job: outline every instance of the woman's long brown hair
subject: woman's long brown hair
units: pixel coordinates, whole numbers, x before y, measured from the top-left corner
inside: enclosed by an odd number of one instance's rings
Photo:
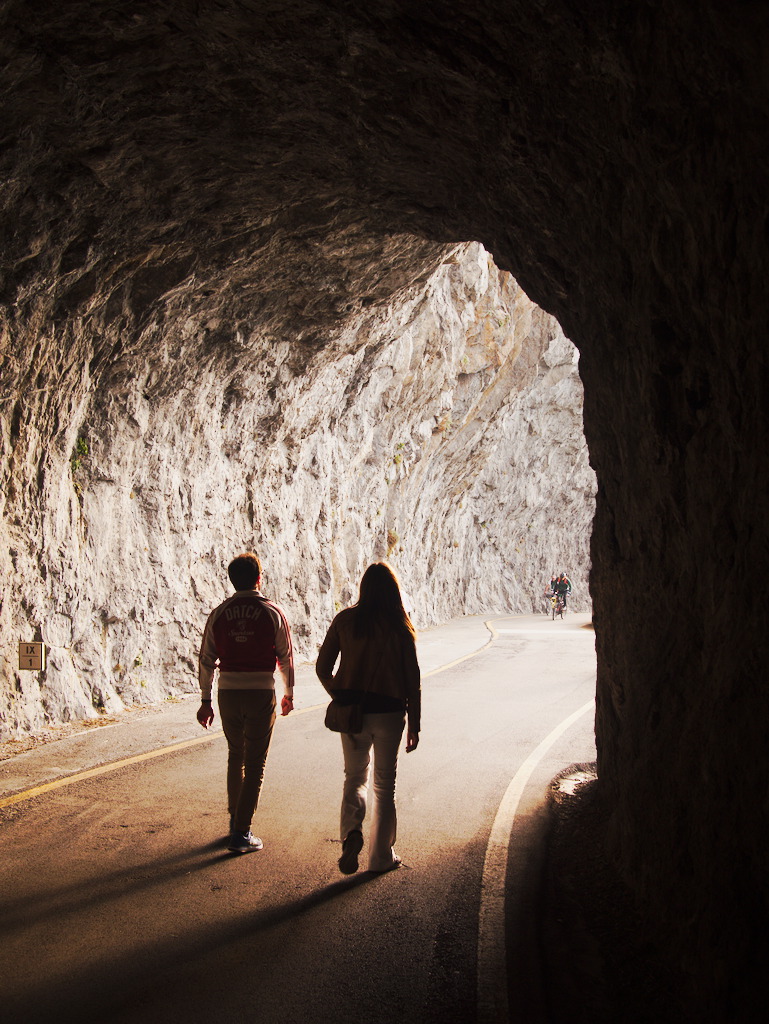
[[[356,611],[354,627],[356,635],[360,637],[370,637],[377,627],[384,625],[396,632],[405,632],[415,641],[416,632],[408,614],[403,605],[398,579],[390,566],[383,562],[378,562],[370,565],[364,573],[360,584],[359,599],[355,606]]]

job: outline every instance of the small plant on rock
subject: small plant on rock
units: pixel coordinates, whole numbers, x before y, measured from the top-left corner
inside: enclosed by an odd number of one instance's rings
[[[70,460],[71,471],[74,475],[80,469],[83,461],[89,454],[89,446],[86,438],[80,436],[77,441]]]

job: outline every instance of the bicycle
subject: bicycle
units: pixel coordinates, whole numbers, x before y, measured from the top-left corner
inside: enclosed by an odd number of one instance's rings
[[[552,595],[551,599],[552,611],[552,617],[554,621],[557,614],[562,620],[565,608],[565,598],[563,594],[557,593]]]

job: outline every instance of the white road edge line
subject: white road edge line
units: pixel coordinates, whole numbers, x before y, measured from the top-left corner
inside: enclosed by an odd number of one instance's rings
[[[477,978],[478,1024],[509,1024],[509,1011],[505,925],[505,888],[509,847],[519,805],[524,790],[536,767],[550,748],[576,721],[594,707],[595,701],[591,700],[565,719],[546,736],[522,764],[511,781],[498,808],[487,845],[483,868],[478,928],[477,963]]]

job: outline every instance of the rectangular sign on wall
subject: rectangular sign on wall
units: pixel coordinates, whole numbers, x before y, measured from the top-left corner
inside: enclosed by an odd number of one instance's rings
[[[41,642],[35,642],[27,643],[19,642],[19,670],[43,670],[45,667],[45,645]]]

